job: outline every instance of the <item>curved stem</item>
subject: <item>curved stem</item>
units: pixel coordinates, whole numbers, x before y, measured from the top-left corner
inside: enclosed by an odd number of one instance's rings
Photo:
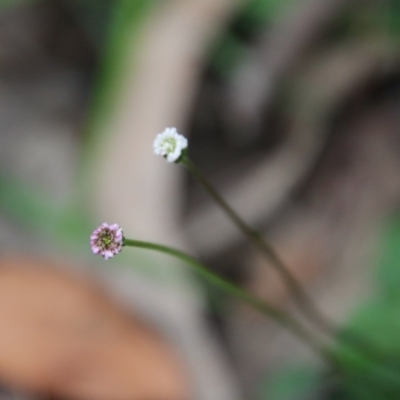
[[[326,332],[331,335],[335,335],[337,331],[333,324],[324,317],[290,271],[285,265],[272,247],[265,241],[260,233],[248,225],[232,208],[222,197],[207,179],[203,175],[194,164],[187,156],[183,155],[180,161],[181,164],[185,165],[215,201],[230,218],[237,227],[249,241],[255,245],[278,272],[285,282],[297,303],[299,309]]]
[[[178,250],[163,245],[124,238],[124,246],[134,247],[152,250],[166,254],[185,262],[201,275],[208,281],[220,289],[245,302],[266,316],[272,319],[279,325],[293,334],[315,352],[325,359],[329,364],[342,374],[347,375],[353,378],[364,377],[361,382],[356,382],[358,388],[362,388],[380,395],[395,390],[400,387],[400,381],[398,375],[389,370],[384,366],[382,367],[364,358],[358,353],[348,352],[349,348],[341,349],[348,355],[344,358],[338,353],[338,349],[333,349],[328,347],[318,338],[317,338],[303,327],[301,323],[289,315],[249,292],[239,287],[215,273],[191,256]],[[364,378],[367,374],[368,378],[366,382]]]
[[[315,351],[321,355],[330,362],[332,361],[331,353],[320,340],[314,337],[295,319],[282,311],[256,296],[225,279],[209,269],[190,255],[175,249],[163,245],[129,239],[124,238],[124,245],[127,246],[147,249],[163,253],[175,257],[188,264],[212,284],[226,292],[245,302],[263,314],[269,317],[281,326],[291,332]]]
[[[203,175],[192,161],[184,153],[179,161],[182,164],[190,171],[213,199],[229,217],[236,226],[251,243],[257,247],[265,258],[275,269],[279,273],[286,284],[294,299],[299,310],[320,328],[326,334],[337,339],[337,340],[350,346],[377,361],[382,362],[382,357],[380,352],[363,338],[353,332],[343,332],[338,336],[340,332],[338,328],[327,318],[323,315],[295,277],[284,263],[270,244],[266,242],[262,235],[243,220],[239,215],[223,198],[214,187]]]

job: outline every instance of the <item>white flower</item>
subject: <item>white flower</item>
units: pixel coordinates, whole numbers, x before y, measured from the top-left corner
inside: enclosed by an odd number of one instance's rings
[[[162,133],[158,134],[155,140],[153,145],[154,151],[156,155],[160,155],[166,158],[168,162],[174,162],[178,160],[181,156],[184,149],[188,147],[188,142],[186,138],[177,132],[176,128],[172,127],[173,128],[166,128]]]

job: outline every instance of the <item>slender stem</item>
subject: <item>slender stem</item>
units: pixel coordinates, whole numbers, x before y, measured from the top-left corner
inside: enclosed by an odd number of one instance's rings
[[[338,338],[339,329],[329,320],[324,316],[287,267],[270,244],[266,242],[262,235],[245,222],[239,215],[222,197],[210,182],[204,176],[186,154],[183,154],[180,161],[195,177],[214,200],[228,216],[242,233],[252,243],[259,249],[266,259],[279,273],[289,289],[294,299],[299,310],[318,326],[327,334],[334,337],[338,340],[351,346],[364,354],[369,356],[377,361],[382,361],[382,358],[376,348],[353,332],[343,332]]]
[[[188,157],[184,155],[179,162],[188,168],[188,169],[202,185],[209,194],[229,217],[238,228],[261,252],[271,264],[281,275],[295,299],[300,310],[324,330],[329,334],[336,334],[336,329],[331,322],[326,319],[320,312],[306,292],[303,289],[300,284],[285,265],[272,247],[265,241],[260,233],[248,225],[232,208],[222,197],[213,186],[203,175]]]
[[[245,302],[266,316],[272,319],[279,325],[293,334],[323,358],[344,377],[347,375],[353,379],[361,376],[368,377],[367,381],[356,382],[357,386],[378,394],[386,394],[398,389],[400,382],[398,375],[389,370],[384,366],[381,368],[363,357],[347,348],[342,349],[346,355],[345,357],[335,349],[330,348],[303,327],[301,323],[289,315],[249,292],[239,287],[215,273],[191,256],[178,250],[163,245],[124,238],[124,246],[134,247],[147,249],[163,253],[169,255],[187,263],[208,281],[220,289]]]
[[[174,257],[184,261],[211,283],[226,292],[245,302],[263,314],[269,317],[281,326],[291,332],[315,351],[331,362],[331,353],[320,340],[314,337],[296,320],[292,317],[258,297],[225,279],[209,269],[190,255],[175,249],[163,245],[140,241],[124,238],[124,245],[127,246],[147,249],[163,253]]]

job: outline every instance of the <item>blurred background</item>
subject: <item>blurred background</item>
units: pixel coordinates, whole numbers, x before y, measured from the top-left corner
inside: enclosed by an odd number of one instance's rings
[[[141,250],[129,249],[107,263],[90,253],[89,235],[101,222],[120,223],[127,238],[152,241],[177,247],[195,255],[219,273],[273,303],[292,311],[293,305],[285,286],[183,169],[151,154],[153,139],[168,126],[174,126],[189,139],[189,155],[241,215],[264,234],[323,311],[341,327],[350,327],[379,346],[387,359],[400,352],[400,217],[397,211],[400,200],[400,1],[390,0],[0,0],[0,399],[161,400],[241,400],[307,400],[384,399],[379,394],[360,392],[349,382],[334,378],[325,363],[291,335],[248,308],[217,291],[177,261]],[[399,391],[389,398],[400,399]]]

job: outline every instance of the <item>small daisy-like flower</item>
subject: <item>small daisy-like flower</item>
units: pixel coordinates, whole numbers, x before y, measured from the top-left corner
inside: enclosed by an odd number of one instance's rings
[[[168,162],[176,162],[181,156],[184,149],[188,147],[188,142],[186,138],[177,132],[176,128],[166,128],[162,133],[158,134],[155,140],[153,145],[154,151],[156,155],[160,155],[166,158]]]
[[[90,238],[91,240],[91,246],[93,253],[103,256],[103,258],[107,260],[122,251],[123,243],[123,232],[117,223],[112,225],[104,223],[96,229],[92,234]]]

